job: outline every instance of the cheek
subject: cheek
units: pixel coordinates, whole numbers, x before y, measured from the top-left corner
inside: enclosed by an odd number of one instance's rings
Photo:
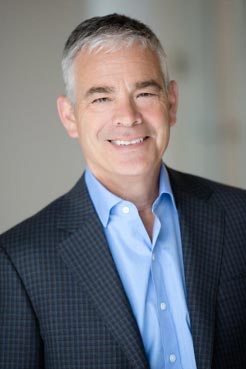
[[[101,141],[103,141],[104,137],[107,137],[107,133],[108,131],[109,133],[112,128],[110,124],[111,120],[112,119],[110,114],[89,113],[85,115],[84,114],[83,119],[80,120],[79,129],[79,134],[81,143],[88,146],[88,145],[95,144]]]
[[[159,100],[151,100],[141,106],[140,108],[143,115],[154,118],[155,116],[155,120],[162,121],[160,120],[165,121],[168,119],[168,111],[166,102]]]
[[[158,133],[166,132],[169,126],[169,120],[167,112],[162,108],[161,107],[158,109],[154,109],[156,110],[150,109],[143,114],[144,117],[146,122],[149,122],[149,125]]]

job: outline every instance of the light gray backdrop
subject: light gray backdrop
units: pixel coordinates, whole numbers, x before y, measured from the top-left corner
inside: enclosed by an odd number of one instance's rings
[[[68,138],[59,121],[56,111],[56,97],[64,91],[60,68],[60,61],[63,45],[72,29],[85,18],[116,11],[138,18],[151,26],[162,41],[169,57],[171,77],[178,81],[180,88],[180,106],[177,125],[172,130],[171,143],[164,160],[175,168],[208,177],[229,184],[245,187],[246,181],[246,112],[245,108],[246,84],[246,39],[245,35],[246,5],[244,0],[229,1],[225,0],[91,0],[85,1],[73,0],[69,1],[59,0],[10,0],[0,3],[0,98],[1,126],[0,145],[1,149],[0,226],[1,232],[34,213],[70,188],[81,174],[85,165],[78,143]]]

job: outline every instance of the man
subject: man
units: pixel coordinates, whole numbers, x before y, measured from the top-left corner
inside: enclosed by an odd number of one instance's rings
[[[129,17],[114,14],[103,17],[92,18],[80,24],[71,34],[65,46],[62,64],[67,95],[58,98],[57,105],[61,120],[68,134],[80,141],[87,164],[86,172],[73,189],[36,215],[1,236],[1,368],[8,369],[145,368],[210,369],[241,369],[246,367],[246,251],[246,198],[245,191],[228,187],[203,179],[166,168],[161,161],[169,140],[170,127],[175,124],[178,100],[178,89],[175,81],[169,81],[165,54],[157,38],[147,26]]]

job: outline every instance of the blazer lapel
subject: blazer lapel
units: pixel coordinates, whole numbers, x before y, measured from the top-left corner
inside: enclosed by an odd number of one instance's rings
[[[71,233],[60,245],[60,249],[61,255],[64,261],[74,272],[95,305],[95,307],[100,306],[99,313],[115,338],[127,356],[129,361],[134,368],[148,368],[148,363],[145,354],[140,334],[115,266],[105,238],[102,226],[91,202],[83,179],[81,179],[74,188],[65,198],[61,211],[59,223],[59,228],[64,228]]]
[[[186,176],[171,170],[169,171],[171,182],[179,214],[182,241],[187,297],[196,360],[198,369],[211,369],[212,361],[216,301],[220,270],[224,228],[224,215],[222,211],[210,203],[212,192],[207,186],[202,187],[200,181],[191,176]]]

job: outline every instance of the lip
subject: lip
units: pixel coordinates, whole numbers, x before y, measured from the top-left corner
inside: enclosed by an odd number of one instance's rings
[[[143,137],[139,137],[128,139],[120,139],[120,138],[109,140],[107,141],[110,142],[113,146],[117,147],[124,148],[136,147],[135,146],[143,144],[149,137],[150,136],[141,136]]]

